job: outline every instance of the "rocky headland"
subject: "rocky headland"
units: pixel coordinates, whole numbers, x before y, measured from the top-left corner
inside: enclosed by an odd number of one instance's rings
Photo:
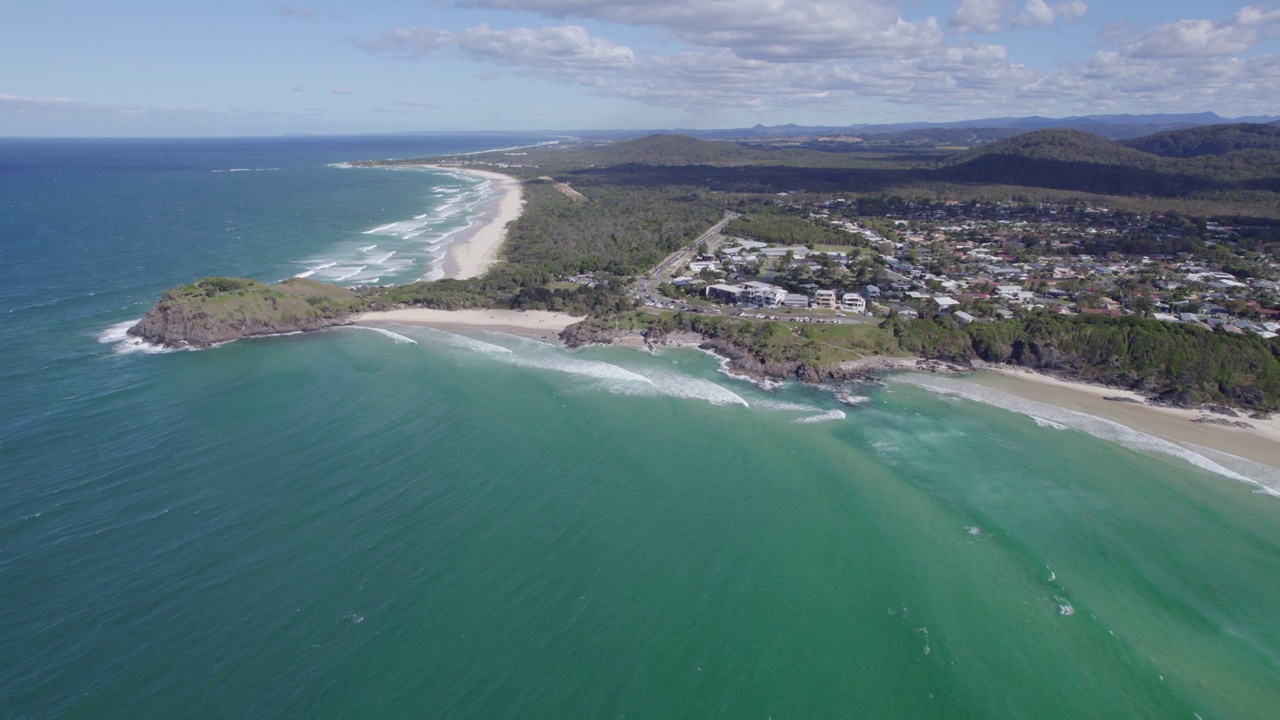
[[[165,291],[162,297],[128,333],[154,345],[177,349],[197,349],[248,337],[318,330],[330,326],[348,324],[367,306],[366,301],[348,289],[295,277],[275,285],[239,278],[204,278],[194,283]]]

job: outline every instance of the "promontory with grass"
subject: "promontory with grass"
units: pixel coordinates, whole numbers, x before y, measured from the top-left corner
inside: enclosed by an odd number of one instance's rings
[[[175,349],[208,347],[240,338],[317,330],[330,326],[348,324],[367,304],[365,300],[349,289],[301,278],[291,278],[273,286],[245,278],[211,277],[165,291],[162,297],[128,333],[154,344]]]

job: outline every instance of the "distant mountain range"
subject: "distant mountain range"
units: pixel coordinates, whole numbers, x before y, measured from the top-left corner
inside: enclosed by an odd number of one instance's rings
[[[1057,118],[1035,116],[1021,117],[997,117],[940,123],[918,122],[887,124],[856,124],[845,126],[807,126],[792,124],[716,130],[688,129],[635,131],[598,131],[578,133],[585,137],[624,139],[638,137],[658,132],[679,134],[703,139],[756,140],[839,138],[847,142],[855,138],[879,144],[892,143],[908,144],[933,143],[979,144],[1036,130],[1051,129],[1079,129],[1109,139],[1128,139],[1160,132],[1227,123],[1279,123],[1280,115],[1224,118],[1212,112],[1184,114],[1106,114]]]
[[[829,188],[946,183],[1035,187],[1115,195],[1234,200],[1275,206],[1280,188],[1280,124],[1235,123],[1187,128],[1118,141],[1077,129],[1043,129],[984,143],[960,152],[903,150],[890,154],[892,161],[881,162],[884,152],[868,157],[842,150],[824,152],[810,147],[782,147],[750,141],[716,141],[667,134],[611,143],[589,144],[576,160],[586,167],[640,166],[663,169],[664,177],[674,177],[682,166],[692,179],[714,178],[727,186],[747,187],[746,179],[755,179],[757,185],[810,189]]]

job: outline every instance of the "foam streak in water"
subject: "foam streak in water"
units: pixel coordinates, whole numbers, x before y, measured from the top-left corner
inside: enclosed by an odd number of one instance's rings
[[[368,326],[349,326],[354,329],[368,330],[375,332],[390,338],[397,344],[407,344],[418,345],[417,341],[405,336],[383,328]]]
[[[1248,477],[1185,447],[1102,418],[1022,398],[978,385],[955,379],[908,374],[895,377],[896,381],[905,382],[936,393],[957,396],[1030,416],[1043,426],[1045,421],[1082,431],[1092,436],[1144,452],[1155,452],[1176,457],[1207,471],[1254,485],[1266,493],[1280,496],[1280,487],[1273,487],[1263,478]]]

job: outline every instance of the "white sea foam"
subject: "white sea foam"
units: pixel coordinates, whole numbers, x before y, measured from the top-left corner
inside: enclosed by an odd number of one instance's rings
[[[466,336],[435,329],[425,329],[424,331],[431,337],[432,341],[450,346],[488,354],[511,354],[511,350],[503,346]]]
[[[847,418],[847,414],[840,410],[831,410],[821,414],[794,420],[791,422],[799,424],[812,424],[835,421],[843,420]]]
[[[677,373],[659,371],[648,373],[647,378],[663,394],[681,398],[702,400],[715,405],[740,405],[747,408],[750,404],[739,395],[722,386],[710,381]]]
[[[1059,614],[1063,616],[1073,616],[1075,613],[1075,609],[1071,603],[1061,598],[1054,598],[1058,603]]]
[[[820,408],[805,404],[782,401],[771,399],[753,399],[750,404],[755,407],[763,408],[781,411],[790,411],[812,413],[817,413],[822,412]]]
[[[1179,458],[1207,471],[1250,484],[1269,494],[1280,496],[1280,477],[1263,473],[1254,474],[1259,465],[1234,457],[1233,469],[1197,451],[1102,418],[1055,406],[1025,399],[993,389],[956,379],[913,374],[891,375],[891,381],[908,383],[933,392],[959,397],[994,406],[1081,431],[1098,438],[1125,446],[1138,451],[1159,453]]]
[[[394,222],[388,224],[377,227],[363,232],[362,234],[374,234],[382,232],[386,230],[394,227],[400,223]]]
[[[114,353],[122,354],[138,352],[155,354],[173,352],[175,350],[149,343],[141,339],[127,334],[128,330],[138,322],[141,318],[113,324],[97,335],[96,340],[102,344],[112,344]]]
[[[1031,414],[1030,417],[1038,426],[1048,428],[1060,430],[1065,430],[1070,429],[1066,425],[1050,420],[1045,419]]]
[[[368,246],[359,247],[358,250],[362,252],[368,252],[372,250],[377,248],[378,246],[377,244],[367,245]]]
[[[389,260],[398,252],[393,250],[377,259],[371,260],[373,264],[381,265],[386,263]]]
[[[364,270],[366,266],[363,265],[334,279],[340,281],[344,281],[354,277]]]
[[[355,329],[368,330],[390,338],[397,344],[407,344],[418,345],[417,341],[405,336],[383,328],[378,327],[354,325],[349,327]]]

